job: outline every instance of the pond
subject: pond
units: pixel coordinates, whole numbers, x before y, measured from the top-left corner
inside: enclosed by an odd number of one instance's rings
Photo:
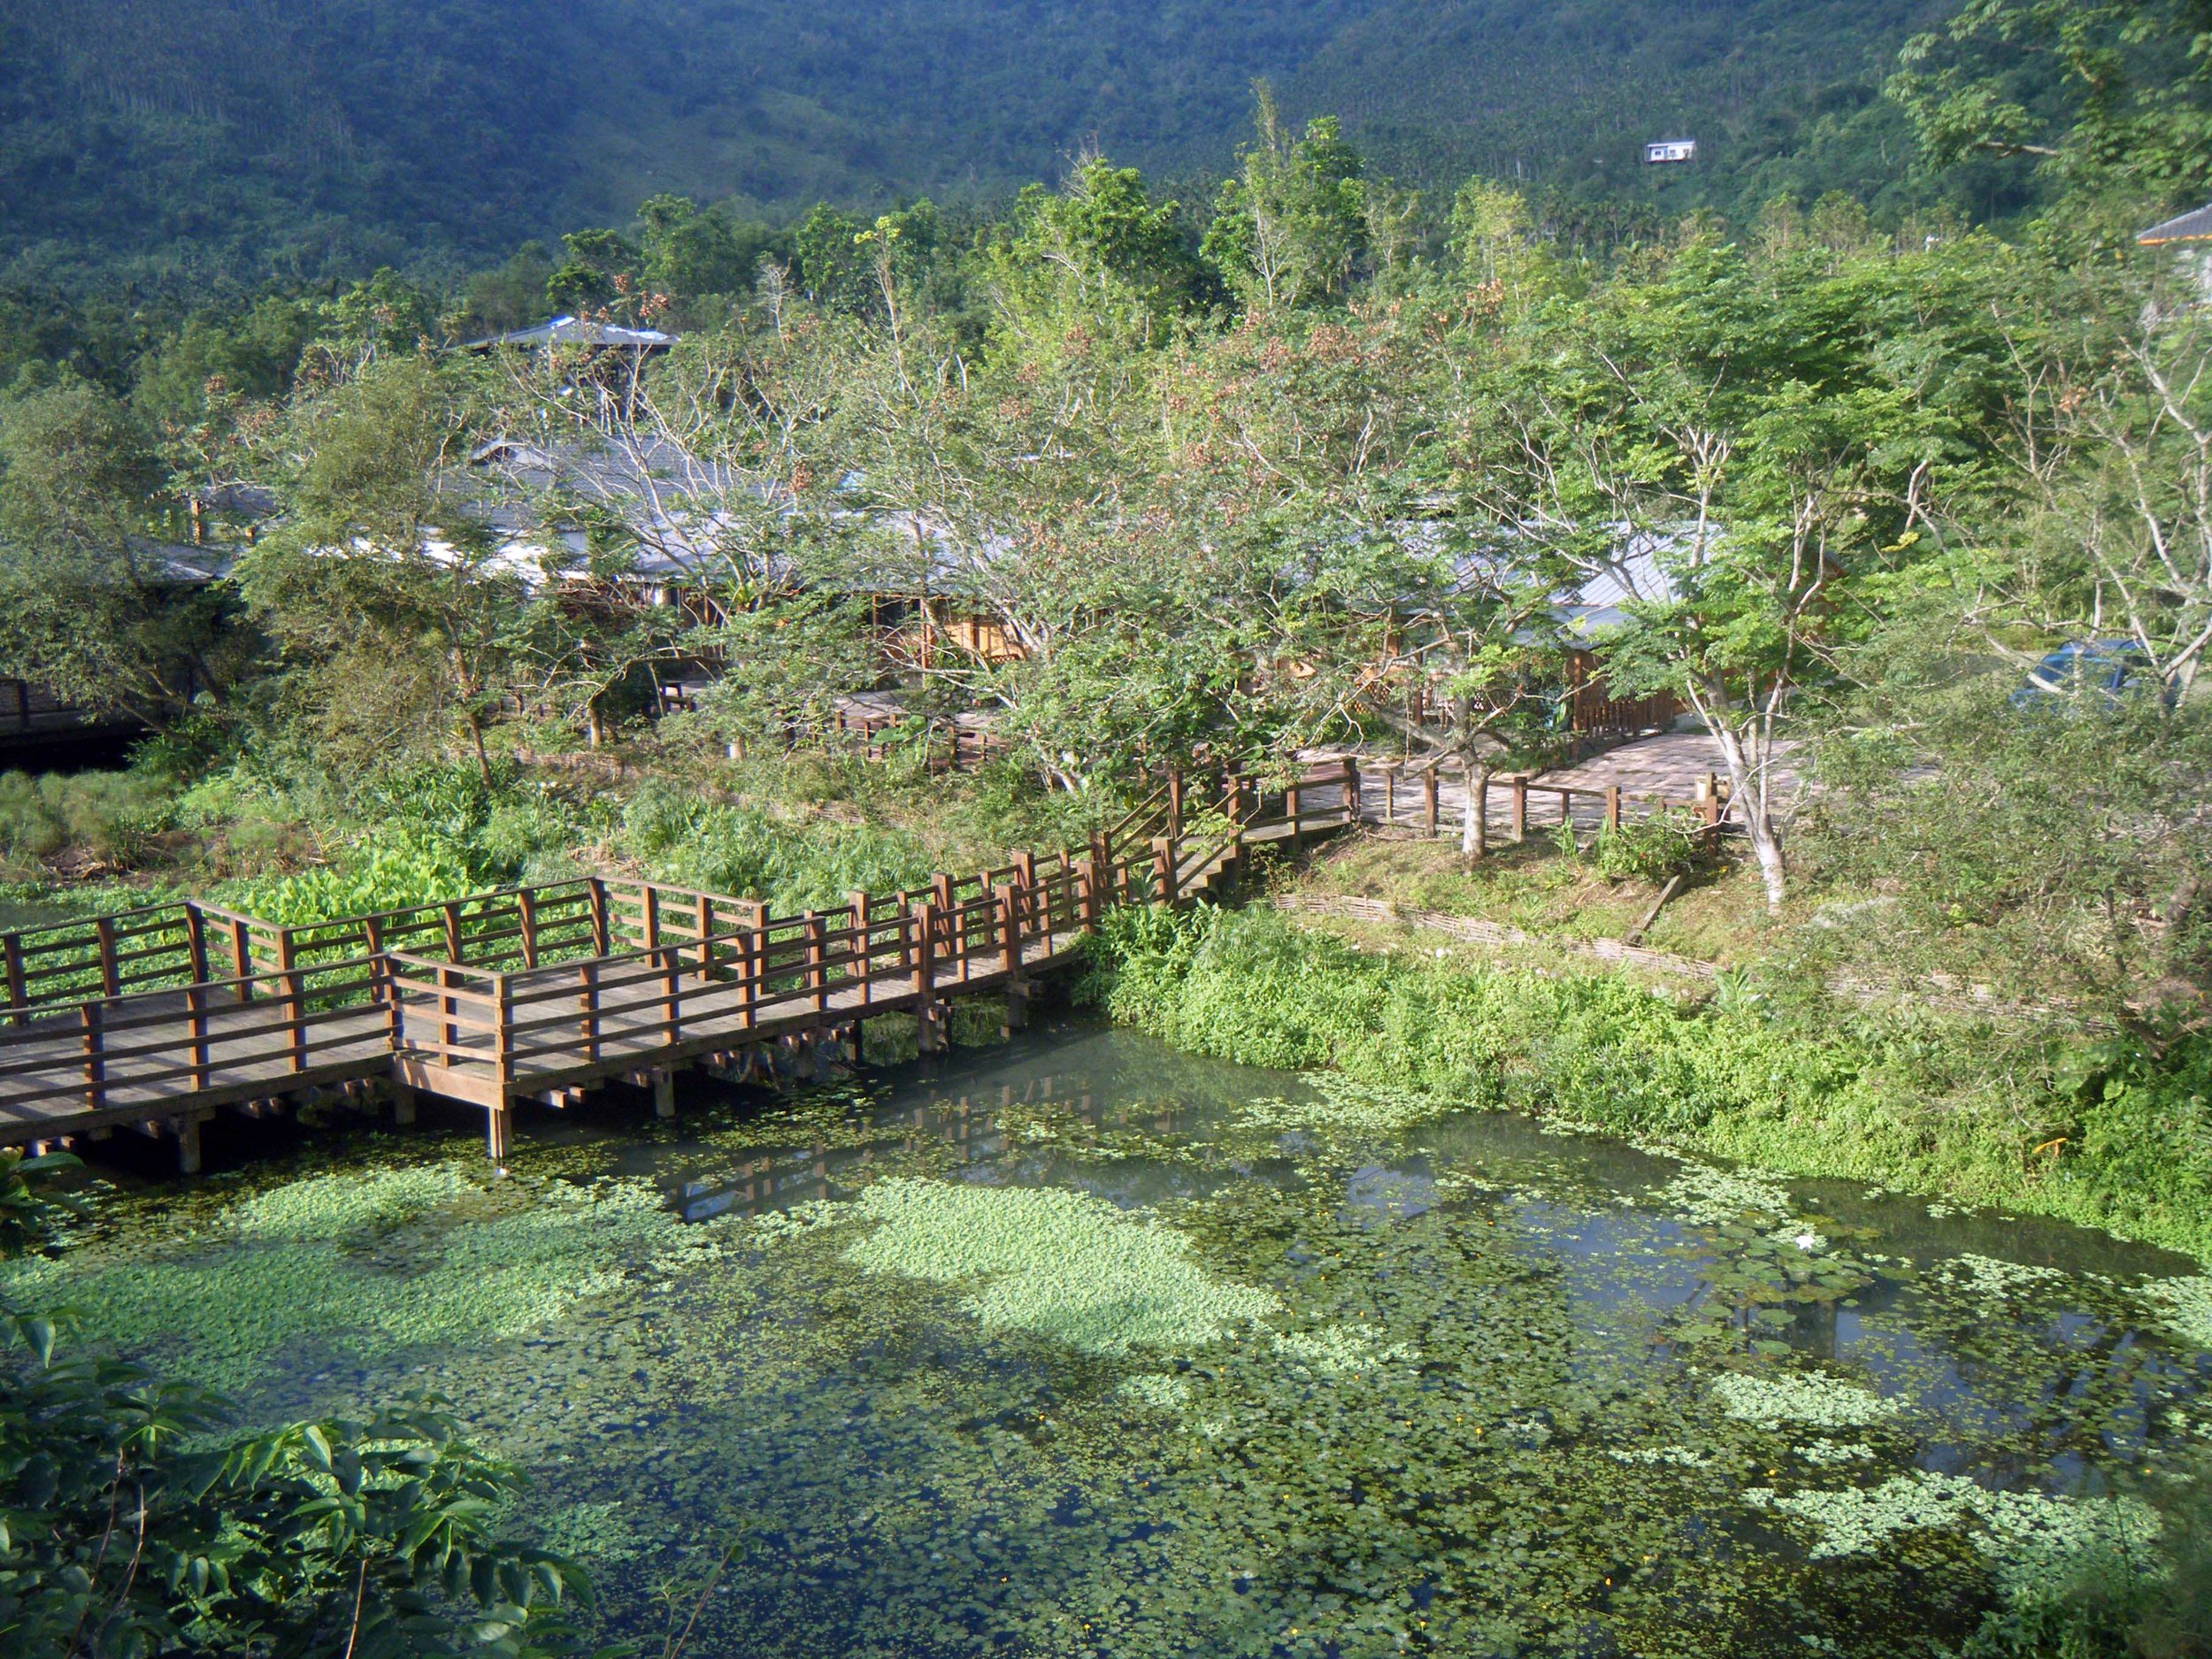
[[[200,1184],[120,1187],[65,1260],[18,1267],[16,1289],[62,1294],[116,1342],[234,1392],[255,1420],[277,1420],[432,1389],[534,1477],[524,1523],[593,1568],[612,1630],[660,1652],[664,1632],[696,1617],[686,1653],[708,1655],[1385,1654],[1890,1655],[1956,1646],[2006,1597],[2032,1597],[2084,1551],[2135,1547],[2156,1521],[2133,1493],[2212,1434],[2212,1284],[2193,1263],[2084,1232],[1850,1186],[1784,1182],[1490,1113],[1435,1117],[1405,1096],[1190,1059],[1130,1033],[1069,1025],[792,1094],[695,1081],[676,1125],[656,1125],[635,1102],[533,1118],[504,1177],[456,1128],[313,1139]]]

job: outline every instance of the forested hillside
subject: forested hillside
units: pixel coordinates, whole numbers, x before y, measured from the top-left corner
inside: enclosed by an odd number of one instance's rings
[[[1786,188],[1809,198],[1839,188],[1874,202],[1903,184],[1910,139],[1902,116],[1879,96],[1901,41],[1958,9],[1950,0],[1391,0],[1337,34],[1289,85],[1291,102],[1340,112],[1352,135],[1404,176],[1454,185],[1470,173],[1530,180],[1584,198],[1743,206]],[[1645,142],[1678,135],[1699,141],[1697,166],[1646,170],[1640,159]]]
[[[1475,0],[1451,5],[1358,0],[1063,7],[1021,0],[932,0],[828,9],[772,0],[527,0],[490,6],[436,0],[79,0],[69,6],[0,0],[0,248],[19,276],[68,280],[120,265],[145,279],[215,272],[312,277],[453,252],[465,258],[613,216],[665,189],[780,219],[819,198],[864,204],[915,193],[999,199],[1029,180],[1056,177],[1087,146],[1180,178],[1226,169],[1258,75],[1283,83],[1289,114],[1340,111],[1349,133],[1394,170],[1449,186],[1474,167],[1606,198],[1737,202],[1783,182],[1878,196],[1902,173],[1901,119],[1876,99],[1901,39],[1948,0],[1595,4],[1594,0]],[[1689,179],[1644,174],[1635,148],[1663,127],[1699,134],[1710,158]]]

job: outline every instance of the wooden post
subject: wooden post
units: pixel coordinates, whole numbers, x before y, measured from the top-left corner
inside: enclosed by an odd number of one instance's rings
[[[602,1051],[599,1011],[598,961],[586,961],[579,969],[580,1034],[587,1064],[597,1064]]]
[[[512,1104],[503,1099],[488,1111],[488,1152],[494,1163],[503,1165],[508,1154]]]
[[[193,1085],[196,1089],[204,1091],[210,1087],[211,1076],[209,1032],[204,982],[196,981],[186,988],[186,997],[192,1034]]]
[[[681,981],[680,949],[670,946],[660,953],[663,970],[663,1035],[664,1042],[672,1047],[680,1042],[681,1034],[680,985]]]
[[[400,1126],[412,1125],[416,1122],[418,1103],[417,1091],[411,1085],[403,1082],[395,1082],[392,1087],[395,1125]]]
[[[28,1003],[19,933],[11,932],[0,937],[0,962],[4,962],[7,995],[10,1008],[19,1010],[24,1010]]]
[[[1171,836],[1154,837],[1152,842],[1158,902],[1164,906],[1172,907],[1177,901],[1177,872],[1176,842]]]
[[[523,887],[516,894],[522,956],[525,968],[535,968],[538,964],[537,925],[535,896],[530,888]]]
[[[1432,764],[1424,772],[1424,833],[1429,838],[1433,839],[1437,834],[1439,810],[1439,781],[1435,768]],[[1465,780],[1470,790],[1474,787],[1471,775]]]
[[[1301,843],[1301,809],[1299,783],[1294,781],[1286,789],[1286,814],[1290,827],[1289,844],[1294,854],[1299,849]]]
[[[191,982],[204,985],[210,979],[204,918],[198,903],[188,902],[186,905],[188,968]]]
[[[113,919],[110,916],[103,915],[95,920],[104,996],[115,997],[121,994]]]
[[[934,995],[934,941],[938,912],[934,905],[925,902],[911,916],[915,938],[913,985],[916,999],[918,1049],[923,1053],[935,1053],[943,1048],[941,1008]]]
[[[1183,815],[1184,795],[1184,778],[1179,769],[1171,769],[1167,778],[1168,806],[1167,829],[1171,837],[1179,836]]]
[[[1386,826],[1395,826],[1395,790],[1397,776],[1397,768],[1385,768],[1386,798],[1386,810],[1383,821]]]
[[[803,919],[806,945],[806,986],[812,995],[812,1007],[818,1018],[826,1010],[828,997],[825,961],[826,924],[818,912],[810,910],[804,912]]]
[[[1517,845],[1525,840],[1527,825],[1528,779],[1525,774],[1516,774],[1511,780],[1512,839]]]
[[[659,911],[659,896],[657,888],[649,882],[641,884],[641,946],[648,951],[657,949],[660,942]]]
[[[1362,821],[1362,779],[1356,757],[1347,756],[1340,760],[1340,790],[1346,826],[1356,826]]]
[[[307,1065],[303,975],[296,966],[294,930],[287,926],[279,933],[279,971],[284,980],[293,1071],[303,1071]]]
[[[250,944],[248,926],[242,919],[234,918],[228,923],[234,968],[234,978],[238,981],[236,994],[238,1002],[244,1003],[252,1001]]]
[[[699,938],[698,966],[702,982],[711,979],[712,965],[712,948],[710,942],[713,922],[713,903],[710,896],[702,894],[695,896],[694,902],[694,919]]]
[[[463,964],[464,958],[458,902],[447,902],[442,907],[447,960],[457,965]]]
[[[858,974],[861,1003],[864,1007],[872,1002],[872,985],[874,964],[873,918],[872,900],[867,891],[856,889],[848,895],[855,936],[846,969],[848,979]]]
[[[436,968],[440,1010],[441,1049],[436,1057],[436,1064],[450,1068],[454,1060],[453,1049],[457,1044],[458,1033],[457,1022],[457,1000],[450,994],[454,988],[454,971],[449,965],[441,964]]]
[[[661,1120],[672,1120],[676,1115],[672,1070],[663,1068],[655,1070],[652,1075],[655,1117]]]
[[[741,966],[743,977],[742,1016],[744,1029],[750,1030],[757,1026],[764,956],[763,931],[757,926],[748,927],[743,933],[740,948],[741,954]]]
[[[89,1002],[81,1005],[81,1016],[88,1110],[96,1111],[103,1110],[106,1102],[105,1073],[102,1024],[104,1006],[96,1002]]]
[[[1078,879],[1078,919],[1081,930],[1087,933],[1096,931],[1101,914],[1099,860],[1093,855],[1084,859],[1079,867]]]
[[[388,979],[388,962],[384,953],[381,924],[376,917],[364,918],[363,929],[365,945],[371,960],[371,998],[373,1004],[385,1001],[391,994]]]
[[[1010,977],[1018,976],[1023,960],[1020,928],[1022,890],[1018,884],[1010,882],[999,889],[1001,971]]]
[[[171,1121],[177,1140],[179,1173],[185,1175],[197,1175],[202,1170],[201,1118],[197,1116],[181,1116]]]
[[[1605,793],[1605,821],[1608,827],[1617,832],[1621,826],[1621,789],[1617,785],[1609,786]]]
[[[513,1018],[511,984],[508,975],[503,972],[495,977],[495,1071],[503,1098],[515,1076]]]
[[[594,955],[603,956],[611,954],[610,907],[605,882],[596,875],[588,879],[588,893],[593,941]]]

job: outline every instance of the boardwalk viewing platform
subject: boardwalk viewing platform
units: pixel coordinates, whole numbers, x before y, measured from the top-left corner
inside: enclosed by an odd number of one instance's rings
[[[672,1074],[695,1064],[745,1064],[756,1052],[780,1048],[803,1060],[824,1042],[856,1044],[862,1022],[889,1012],[914,1017],[925,1051],[941,1045],[947,998],[999,994],[1017,1025],[1034,981],[1068,964],[1106,910],[1132,903],[1179,903],[1218,891],[1252,847],[1327,833],[1354,822],[1360,789],[1356,767],[1340,762],[1273,792],[1235,780],[1202,809],[1173,783],[1076,849],[885,895],[854,893],[843,905],[794,917],[772,916],[758,902],[632,879],[590,877],[367,916],[282,926],[196,901],[0,935],[7,997],[0,1022],[0,1145],[101,1138],[120,1127],[175,1140],[180,1168],[197,1169],[200,1125],[227,1108],[259,1117],[322,1092],[388,1091],[405,1122],[423,1093],[483,1109],[493,1156],[503,1156],[518,1103],[564,1104],[611,1079],[650,1087],[662,1114],[673,1111]]]
[[[858,1051],[860,1026],[884,1013],[913,1017],[925,1052],[940,1046],[948,998],[1001,995],[1018,1025],[1034,982],[1069,964],[1109,909],[1217,895],[1254,847],[1298,843],[1361,822],[1447,833],[1458,800],[1434,771],[1414,777],[1340,757],[1271,790],[1233,776],[1202,792],[1174,778],[1083,846],[891,895],[854,894],[837,907],[780,917],[749,899],[596,875],[358,917],[281,926],[196,900],[0,935],[0,1144],[56,1144],[128,1130],[174,1140],[182,1169],[198,1168],[200,1125],[224,1109],[259,1117],[329,1093],[388,1093],[405,1122],[423,1093],[483,1110],[492,1156],[503,1156],[520,1103],[566,1104],[610,1079],[650,1087],[660,1113],[673,1112],[672,1075],[695,1064],[748,1068],[766,1054],[787,1070],[813,1065],[826,1044]],[[1639,811],[1684,809],[1717,833],[1724,804],[1710,784],[1687,803],[1512,779],[1493,785],[1496,831],[1518,840],[1545,818],[1589,829]]]

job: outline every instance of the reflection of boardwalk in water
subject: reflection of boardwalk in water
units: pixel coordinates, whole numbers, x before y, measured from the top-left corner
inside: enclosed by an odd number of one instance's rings
[[[920,1153],[953,1148],[956,1169],[987,1168],[1030,1149],[1007,1132],[1004,1118],[1018,1109],[1051,1108],[1090,1125],[1167,1137],[1188,1133],[1205,1114],[1164,1102],[1102,1107],[1094,1079],[1080,1071],[1028,1077],[1018,1089],[1010,1083],[965,1087],[901,1106],[864,1111],[869,1138],[859,1146],[797,1146],[763,1151],[739,1162],[726,1174],[685,1180],[675,1199],[687,1221],[701,1221],[728,1214],[749,1217],[817,1202],[845,1199],[868,1179],[866,1172],[887,1152]],[[987,1071],[1002,1068],[1002,1057],[978,1067]]]

